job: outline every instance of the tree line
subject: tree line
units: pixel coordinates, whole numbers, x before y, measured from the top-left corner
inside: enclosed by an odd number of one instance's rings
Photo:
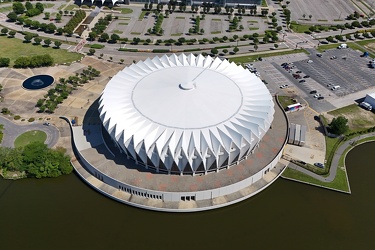
[[[45,67],[52,66],[54,62],[53,58],[48,54],[43,54],[45,55],[40,55],[21,57],[17,58],[14,63],[14,67],[17,68],[28,68]]]
[[[16,148],[12,148],[0,147],[0,168],[5,175],[7,171],[16,172],[24,172],[27,177],[43,178],[50,177],[57,177],[63,174],[69,174],[72,172],[73,168],[70,162],[69,156],[65,155],[66,150],[62,148],[54,149],[49,149],[46,144],[39,142],[32,142],[24,147]]]

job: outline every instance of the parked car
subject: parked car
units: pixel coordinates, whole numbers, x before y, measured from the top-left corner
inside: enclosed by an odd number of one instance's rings
[[[323,100],[325,98],[323,96],[319,96],[317,99],[319,100]]]
[[[50,123],[49,122],[45,122],[44,124],[43,122],[43,125],[50,126]]]
[[[295,72],[299,74],[303,72],[301,71],[297,71],[298,72]]]
[[[331,56],[330,58],[331,60],[336,59],[338,58],[335,56]]]
[[[279,86],[281,89],[288,88],[288,85],[286,83],[285,85],[281,85]]]
[[[306,75],[302,78],[310,78],[310,76],[308,75]]]
[[[312,97],[317,98],[321,97],[321,94],[316,94]]]
[[[308,60],[307,63],[313,63],[313,61],[312,60]]]
[[[316,90],[312,90],[311,92],[310,90],[310,94],[316,94],[318,92]]]
[[[300,80],[299,83],[303,83],[307,81],[305,80]]]
[[[324,164],[320,163],[314,163],[314,166],[321,168],[324,168]]]

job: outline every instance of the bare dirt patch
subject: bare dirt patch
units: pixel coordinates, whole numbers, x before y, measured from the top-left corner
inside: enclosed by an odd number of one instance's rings
[[[355,104],[353,104],[330,112],[326,114],[325,115],[329,122],[333,120],[332,119],[341,115],[347,118],[348,120],[348,124],[350,129],[354,131],[361,130],[372,127],[375,125],[375,114],[372,112],[364,109]]]

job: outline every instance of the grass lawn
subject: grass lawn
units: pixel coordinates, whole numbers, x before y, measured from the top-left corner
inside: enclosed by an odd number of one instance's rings
[[[141,33],[137,32],[131,32],[132,35],[141,35]]]
[[[266,1],[267,0],[262,0],[261,7],[268,7],[268,5]]]
[[[4,7],[0,7],[0,12],[8,12],[12,11],[12,6],[6,6]]]
[[[177,33],[175,34],[171,34],[171,36],[182,36],[182,33]]]
[[[143,20],[146,13],[146,12],[150,12],[148,11],[142,11],[138,19],[138,21],[142,21]]]
[[[304,53],[308,54],[308,52],[306,50],[302,49],[298,49],[296,50],[292,50],[282,51],[269,53],[250,55],[252,56],[242,56],[230,58],[228,59],[236,63],[246,63],[255,61],[260,57],[267,57],[278,56],[282,55],[300,53]]]
[[[320,52],[323,52],[325,50],[337,48],[339,45],[338,43],[334,43],[334,44],[321,45],[316,49]]]
[[[20,40],[15,38],[8,38],[0,35],[0,53],[1,57],[10,58],[12,66],[14,62],[18,58],[22,56],[29,56],[45,54],[49,54],[54,59],[54,63],[57,64],[70,63],[70,62],[79,60],[82,56],[81,54],[77,53],[68,52],[63,49],[54,49],[50,47],[45,48],[40,45],[39,46],[33,45],[30,43],[24,43]]]
[[[79,6],[74,4],[68,6],[64,9],[70,11],[74,9],[75,8],[79,8]]]
[[[375,56],[375,46],[374,46],[371,44],[375,44],[375,39],[371,39],[367,40],[357,41],[355,43],[360,45],[364,47],[368,50],[368,53],[370,50],[370,56],[374,58]],[[372,45],[372,46],[368,46],[370,45]],[[372,52],[374,53],[371,53]]]
[[[117,25],[128,25],[128,23],[120,23]]]
[[[119,8],[116,10],[121,10],[121,14],[129,14],[133,12],[133,10],[128,8]]]
[[[36,141],[44,143],[47,137],[46,133],[42,131],[38,130],[33,130],[24,133],[17,137],[14,143],[15,147],[21,147],[25,146],[30,143]]]
[[[213,19],[210,20],[214,21],[221,21],[221,19],[213,18]]]
[[[285,96],[278,96],[278,99],[282,107],[285,109],[287,108],[287,106],[294,104],[295,104],[292,99],[291,97]]]
[[[335,178],[332,182],[323,182],[316,179],[293,169],[288,168],[283,172],[282,176],[285,177],[317,185],[324,187],[332,188],[335,189],[347,192],[349,192],[348,180],[347,180],[345,171],[341,168],[338,168],[337,171]]]
[[[62,10],[66,5],[67,4],[62,4],[59,8],[58,6],[58,10]]]
[[[222,32],[218,31],[215,31],[211,32],[211,34],[220,34]]]
[[[368,128],[373,127],[375,123],[375,114],[369,111],[367,111],[355,104],[352,104],[339,109],[338,109],[328,112],[328,114],[337,117],[341,115],[347,117],[349,121],[348,124],[350,131],[350,132],[359,131]]]
[[[291,24],[293,31],[294,31],[298,33],[303,33],[307,31],[311,31],[309,29],[311,25],[299,24],[298,24],[294,22]]]
[[[55,4],[50,3],[47,3],[43,4],[44,8],[52,8]]]
[[[123,32],[119,30],[114,30],[113,33],[118,34],[122,34]]]
[[[249,27],[249,30],[258,30],[260,28],[253,27]]]
[[[247,21],[247,23],[258,23],[258,21],[254,20],[251,20]]]

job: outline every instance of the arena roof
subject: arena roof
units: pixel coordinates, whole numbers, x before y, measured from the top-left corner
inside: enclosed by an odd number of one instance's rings
[[[169,172],[190,173],[205,172],[218,169],[232,164],[242,159],[252,152],[269,127],[273,119],[274,109],[272,98],[262,81],[243,67],[218,58],[182,54],[178,56],[174,54],[170,56],[157,57],[143,61],[126,68],[113,77],[104,90],[100,99],[99,111],[103,124],[111,136],[128,155],[145,165]]]

